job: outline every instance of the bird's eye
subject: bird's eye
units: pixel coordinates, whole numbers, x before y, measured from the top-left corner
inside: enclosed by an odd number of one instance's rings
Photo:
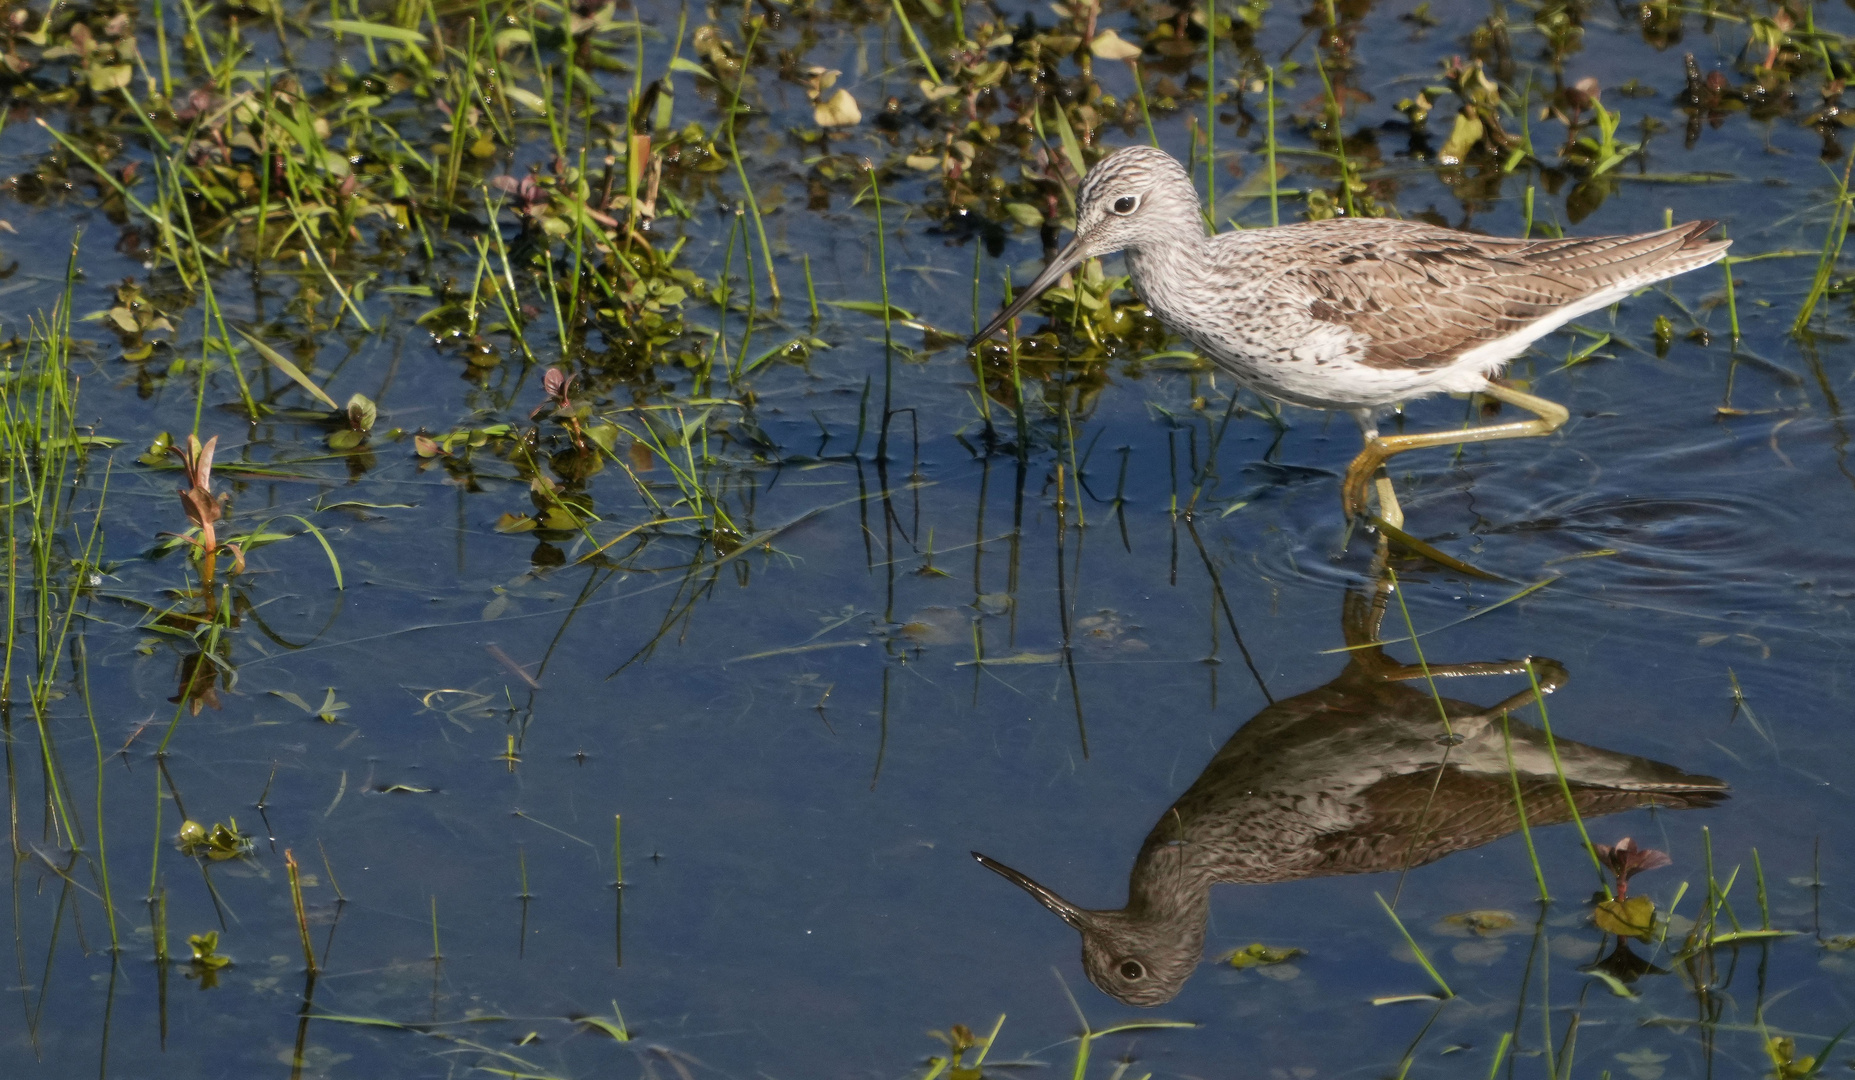
[[[1137,196],[1122,196],[1114,201],[1112,208],[1113,212],[1119,215],[1129,215],[1139,206],[1139,200]]]
[[[1145,973],[1143,966],[1135,960],[1126,960],[1120,966],[1120,974],[1129,981],[1142,979]]]

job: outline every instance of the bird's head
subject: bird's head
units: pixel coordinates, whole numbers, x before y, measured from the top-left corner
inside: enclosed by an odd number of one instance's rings
[[[1023,311],[1036,298],[1087,259],[1125,250],[1190,245],[1203,239],[1204,231],[1195,191],[1183,166],[1168,153],[1145,145],[1121,149],[1098,162],[1085,176],[1077,195],[1077,230],[1071,241],[1027,287],[968,344],[978,344]]]
[[[1083,910],[1020,872],[976,852],[972,853],[980,863],[1019,886],[1081,934],[1083,964],[1088,977],[1100,990],[1127,1004],[1143,1007],[1157,1006],[1173,999],[1194,971],[1202,955],[1204,928],[1202,916],[1180,920],[1143,916],[1124,910]]]

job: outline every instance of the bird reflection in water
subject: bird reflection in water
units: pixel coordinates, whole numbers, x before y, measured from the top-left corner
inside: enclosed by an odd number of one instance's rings
[[[1085,910],[1009,866],[974,852],[979,862],[1020,886],[1082,934],[1084,969],[1098,988],[1125,1003],[1152,1007],[1174,998],[1201,960],[1212,884],[1280,882],[1318,876],[1403,870],[1494,841],[1519,829],[1515,783],[1530,827],[1568,821],[1570,814],[1543,731],[1510,718],[1512,777],[1501,718],[1532,703],[1530,687],[1489,707],[1440,697],[1447,731],[1420,666],[1400,664],[1375,643],[1391,586],[1381,578],[1372,593],[1348,591],[1342,621],[1352,659],[1332,683],[1264,708],[1225,743],[1190,788],[1163,814],[1143,843],[1130,874],[1127,905],[1119,909]],[[1585,819],[1639,807],[1702,808],[1725,798],[1725,783],[1652,760],[1558,739],[1557,750],[1578,814]],[[1527,660],[1429,666],[1433,677],[1525,674]],[[1564,684],[1566,670],[1553,659],[1529,658],[1543,692]]]

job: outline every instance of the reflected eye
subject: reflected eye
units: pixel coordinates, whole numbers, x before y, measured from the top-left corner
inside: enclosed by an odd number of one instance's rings
[[[1142,965],[1135,960],[1126,960],[1120,966],[1120,973],[1126,980],[1137,980],[1142,979],[1145,973]]]
[[[1137,196],[1123,196],[1115,200],[1111,208],[1113,212],[1119,215],[1131,214],[1139,206],[1139,200]]]

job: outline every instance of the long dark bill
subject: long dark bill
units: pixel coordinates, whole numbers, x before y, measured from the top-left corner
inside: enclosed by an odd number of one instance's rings
[[[1027,287],[1022,290],[1010,305],[1005,308],[968,342],[968,349],[986,339],[1021,313],[1039,296],[1084,261],[1082,237],[1078,234]]]
[[[1089,922],[1089,913],[1068,902],[1052,891],[1017,871],[982,854],[974,851],[972,855],[980,864],[1004,877],[1023,889],[1077,930],[1087,930]]]

